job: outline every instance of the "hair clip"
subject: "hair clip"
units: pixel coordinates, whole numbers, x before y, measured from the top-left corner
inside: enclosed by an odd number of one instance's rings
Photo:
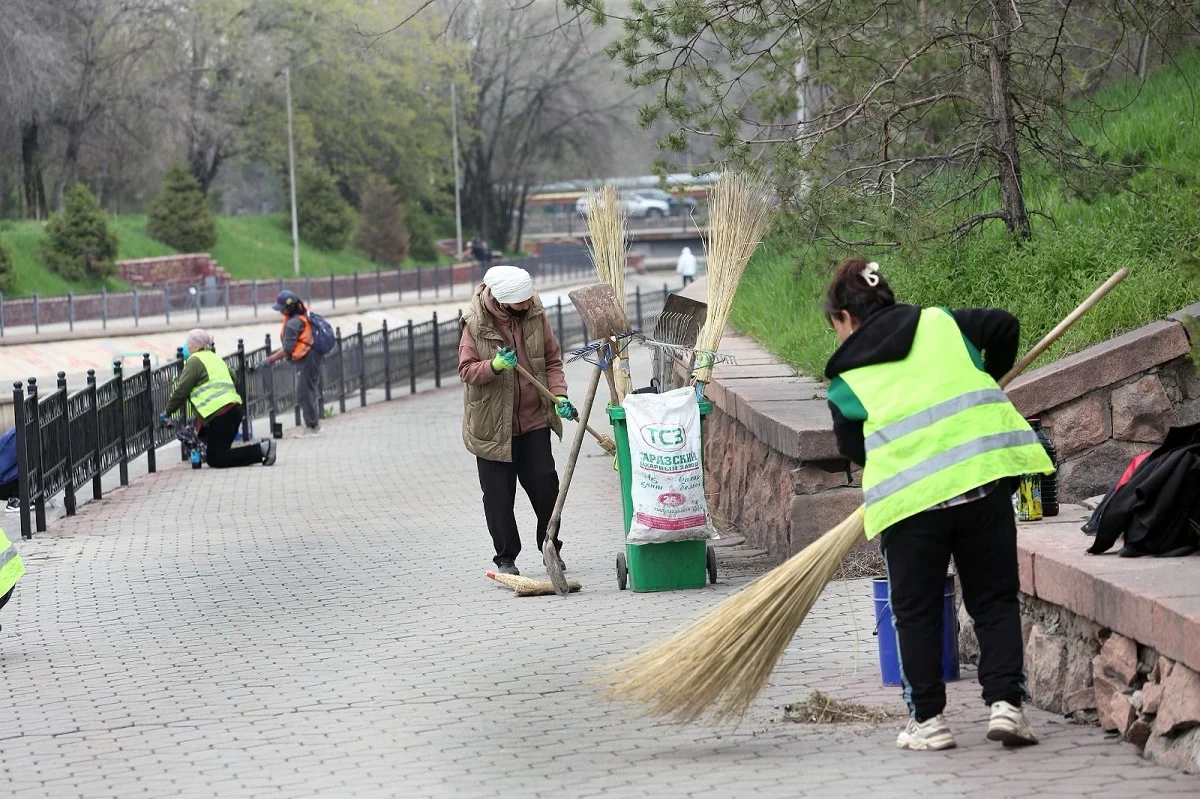
[[[878,274],[879,266],[877,262],[870,262],[863,269],[860,274],[868,286],[874,287],[878,286],[880,279]]]

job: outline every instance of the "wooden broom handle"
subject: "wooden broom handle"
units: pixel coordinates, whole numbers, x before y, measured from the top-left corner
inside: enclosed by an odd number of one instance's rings
[[[998,382],[1001,387],[1005,387],[1039,357],[1076,322],[1106,295],[1129,275],[1128,269],[1122,267],[1086,299],[1070,314],[1065,318],[1022,358]]]
[[[559,399],[549,389],[518,363],[515,367],[516,371],[528,382],[533,385],[544,398],[555,406],[559,403]],[[581,413],[576,421],[584,427],[607,452],[609,450],[607,437],[593,429]]]

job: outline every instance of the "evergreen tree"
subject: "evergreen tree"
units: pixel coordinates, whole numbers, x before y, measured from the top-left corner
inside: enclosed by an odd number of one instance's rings
[[[0,238],[0,291],[5,292],[11,292],[15,283],[15,269],[10,247]]]
[[[209,204],[190,169],[182,163],[175,163],[166,171],[159,195],[149,205],[146,231],[152,238],[182,252],[202,252],[210,250],[217,241],[216,221]]]
[[[64,212],[53,216],[47,224],[40,242],[43,262],[52,270],[68,280],[80,280],[90,277],[105,277],[116,273],[115,259],[118,251],[118,238],[108,225],[107,218],[95,196],[81,182],[71,188],[66,199]]]
[[[354,224],[352,209],[341,195],[331,175],[324,170],[308,169],[297,176],[297,210],[299,234],[302,240],[326,251],[339,251],[344,249],[349,240]],[[290,216],[285,219],[286,226],[290,229]]]
[[[409,251],[410,236],[405,229],[404,210],[397,199],[395,190],[385,178],[376,175],[363,193],[359,223],[354,238],[354,245],[375,263],[397,266],[403,262]]]
[[[413,208],[406,213],[405,220],[409,232],[410,242],[409,254],[415,261],[428,262],[436,262],[439,255],[434,239],[434,228],[429,216],[419,206]]]

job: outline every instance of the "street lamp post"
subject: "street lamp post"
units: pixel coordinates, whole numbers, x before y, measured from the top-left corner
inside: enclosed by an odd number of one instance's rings
[[[292,103],[290,77],[290,67],[285,66],[283,70],[285,81],[285,88],[287,112],[288,155],[289,159],[291,220],[293,253],[293,268],[294,276],[299,277],[300,273],[300,261],[298,243],[298,228],[296,190],[296,178]]]
[[[460,256],[464,249],[461,213],[461,185],[457,117],[456,86],[452,78],[451,87],[453,158],[455,189],[456,243],[457,247],[456,257]]]

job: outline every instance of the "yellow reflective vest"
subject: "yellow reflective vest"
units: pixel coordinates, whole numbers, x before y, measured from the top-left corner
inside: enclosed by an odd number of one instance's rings
[[[242,404],[242,399],[238,393],[230,371],[222,359],[209,349],[189,355],[189,357],[198,358],[204,366],[208,376],[208,380],[192,389],[189,396],[189,401],[195,412],[201,419],[206,420],[223,407],[232,404]]]
[[[22,561],[15,547],[7,538],[3,530],[0,530],[0,597],[5,594],[14,587],[25,571]]]
[[[999,479],[1026,474],[1051,474],[1055,469],[1037,437],[994,380],[986,372],[950,313],[938,307],[922,310],[912,347],[906,359],[856,368],[839,374],[863,406],[866,461],[862,477],[867,538],[873,538],[888,527],[966,492]]]

